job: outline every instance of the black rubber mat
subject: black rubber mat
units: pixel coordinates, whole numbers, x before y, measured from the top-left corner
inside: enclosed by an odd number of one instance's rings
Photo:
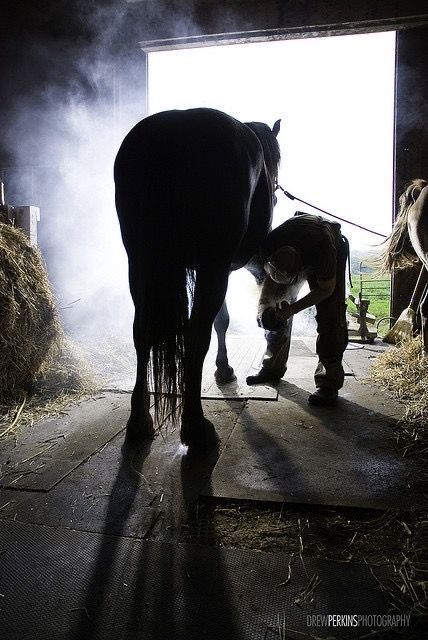
[[[0,626],[2,637],[8,640],[220,640],[272,640],[279,637],[292,638],[311,633],[318,637],[359,638],[355,628],[310,626],[311,615],[382,615],[388,610],[377,581],[385,582],[393,573],[388,567],[376,567],[373,571],[366,565],[346,564],[342,565],[320,560],[293,558],[287,555],[184,545],[176,546],[11,522],[0,522]],[[279,629],[288,628],[286,636],[279,635]]]
[[[0,486],[10,489],[26,489],[34,491],[48,491],[93,453],[124,429],[130,412],[130,397],[126,394],[105,393],[72,406],[62,415],[37,422],[31,429],[27,429],[18,438],[3,446],[1,455],[4,462],[0,479]]]
[[[227,443],[215,468],[209,485],[203,491],[203,495],[224,498],[383,509],[388,508],[404,508],[417,505],[420,495],[409,483],[416,464],[395,451],[391,412],[395,403],[386,400],[382,392],[348,378],[337,404],[329,407],[311,407],[306,400],[313,389],[311,381],[296,379],[292,383],[285,381],[278,385],[279,399],[276,403],[251,403],[244,409],[230,438]]]

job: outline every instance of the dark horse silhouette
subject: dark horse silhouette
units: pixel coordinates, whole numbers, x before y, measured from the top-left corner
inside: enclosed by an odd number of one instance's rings
[[[200,397],[203,362],[209,346],[213,322],[223,305],[230,271],[247,265],[250,270],[261,271],[256,259],[248,265],[270,229],[280,153],[276,136],[279,130],[279,120],[272,129],[262,123],[243,123],[217,110],[201,108],[182,111],[167,111],[150,116],[138,123],[123,140],[115,161],[116,205],[124,244],[128,255],[130,289],[135,307],[134,342],[137,355],[137,374],[131,402],[131,412],[127,427],[127,441],[136,442],[154,437],[153,421],[150,412],[150,383],[154,389],[156,421],[169,416],[176,422],[181,409],[181,441],[192,447],[206,448],[219,443],[213,424],[204,417]],[[224,379],[233,375],[227,364],[222,357]],[[178,399],[178,394],[183,397],[182,408]]]

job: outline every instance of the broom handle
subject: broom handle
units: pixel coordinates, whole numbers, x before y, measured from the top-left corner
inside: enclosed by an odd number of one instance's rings
[[[421,296],[420,297],[417,308],[417,312],[420,313],[421,309],[420,310],[422,301],[423,300],[427,297],[428,291],[428,283],[427,283],[424,288]]]
[[[410,301],[409,306],[413,311],[416,311],[415,306],[417,307],[419,303],[421,297],[426,285],[428,273],[424,265],[422,265],[415,287]]]

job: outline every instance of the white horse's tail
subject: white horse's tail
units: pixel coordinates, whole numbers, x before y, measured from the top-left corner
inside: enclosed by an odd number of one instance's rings
[[[390,272],[394,269],[403,269],[412,266],[418,262],[418,258],[410,240],[407,223],[409,211],[416,201],[424,187],[428,185],[428,181],[421,179],[413,179],[407,186],[405,190],[399,199],[399,211],[391,233],[382,246],[381,254],[373,261],[379,272],[382,273]]]

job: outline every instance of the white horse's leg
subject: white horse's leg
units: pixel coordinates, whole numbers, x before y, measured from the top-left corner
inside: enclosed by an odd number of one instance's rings
[[[428,286],[423,295],[420,306],[421,319],[422,333],[422,340],[424,353],[428,356]]]
[[[407,221],[407,227],[413,249],[428,272],[428,186],[424,186],[421,190],[416,200],[409,210]],[[422,331],[422,337],[424,353],[428,355],[428,288],[423,293],[421,300],[420,307]]]

